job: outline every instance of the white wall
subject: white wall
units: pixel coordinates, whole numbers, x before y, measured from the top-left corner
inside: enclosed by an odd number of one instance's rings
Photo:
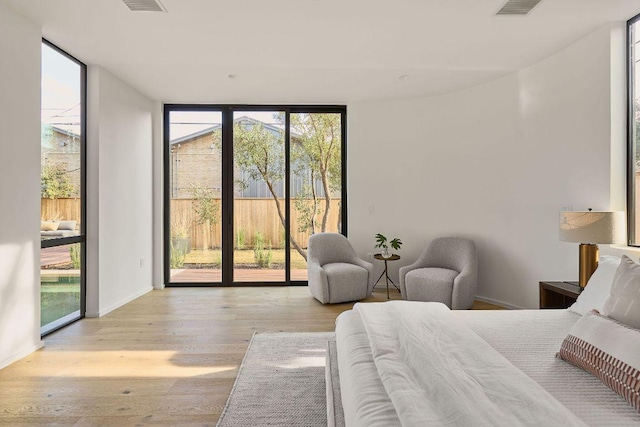
[[[164,267],[163,263],[164,257],[163,223],[164,205],[164,198],[163,200],[164,188],[163,135],[163,104],[156,101],[154,110],[153,165],[153,285],[155,289],[164,289]]]
[[[5,366],[40,347],[40,273],[39,268],[40,246],[39,224],[40,212],[40,78],[41,36],[38,28],[0,4],[0,92],[2,100],[0,104],[0,154],[2,161],[0,172],[0,221],[3,225],[0,230],[0,368]]]
[[[103,315],[152,289],[152,199],[152,155],[154,103],[103,69],[90,66],[88,86],[88,145],[87,149],[88,207],[87,316]],[[40,347],[40,239],[39,228],[40,206],[40,95],[41,30],[0,4],[0,91],[3,101],[0,105],[0,126],[3,130],[0,142],[0,151],[6,158],[0,171],[0,200],[11,201],[0,208],[0,222],[6,225],[0,232],[0,368],[18,359]]]
[[[151,290],[152,286],[152,220],[153,216],[152,169],[153,119],[154,103],[104,69],[92,65],[88,71],[88,121],[89,125],[88,158],[88,251],[91,256],[88,260],[87,295],[87,316],[101,316]]]
[[[608,25],[535,65],[488,84],[440,97],[352,104],[348,106],[348,157],[349,235],[362,256],[373,251],[374,234],[380,232],[391,237],[400,237],[405,243],[401,251],[402,260],[392,264],[395,278],[399,267],[414,261],[431,238],[447,235],[466,236],[476,240],[480,265],[478,294],[486,300],[503,302],[508,306],[538,308],[538,281],[577,279],[577,244],[558,242],[558,213],[562,207],[605,209],[610,208],[611,128],[611,29]]]

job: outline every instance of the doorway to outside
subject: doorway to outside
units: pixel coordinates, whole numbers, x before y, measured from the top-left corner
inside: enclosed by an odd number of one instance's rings
[[[307,284],[306,260],[308,236],[320,232],[338,232],[346,235],[346,108],[342,106],[254,106],[184,105],[170,104],[164,108],[165,184],[165,282],[168,286],[271,285]]]

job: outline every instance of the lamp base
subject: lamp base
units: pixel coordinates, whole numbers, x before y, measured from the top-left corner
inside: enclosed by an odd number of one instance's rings
[[[599,250],[597,244],[579,244],[579,286],[583,288],[586,286],[589,279],[598,266]]]

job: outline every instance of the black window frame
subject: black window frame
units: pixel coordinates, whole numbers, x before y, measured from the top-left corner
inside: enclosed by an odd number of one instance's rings
[[[87,65],[75,57],[48,40],[42,37],[42,43],[79,65],[81,74],[80,85],[80,97],[81,103],[80,110],[81,128],[80,143],[81,148],[80,157],[80,175],[81,187],[80,191],[81,203],[80,235],[46,239],[41,239],[41,249],[68,245],[73,244],[80,244],[81,252],[80,283],[80,313],[79,317],[63,322],[57,323],[52,327],[41,331],[41,337],[48,335],[60,329],[85,317],[86,313],[86,233],[87,203],[86,204],[87,189],[86,169],[87,151]]]
[[[291,207],[289,190],[290,186],[290,115],[304,113],[332,113],[341,114],[341,234],[347,237],[347,205],[347,105],[284,105],[244,104],[182,104],[168,103],[163,105],[163,171],[164,175],[163,190],[163,282],[166,287],[231,287],[254,286],[306,286],[309,281],[292,281],[290,277],[291,264],[290,255],[290,213]],[[222,111],[222,189],[222,211],[226,216],[221,219],[228,229],[229,224],[233,224],[233,206],[234,198],[233,191],[223,191],[233,184],[233,133],[224,129],[233,129],[233,113],[237,111],[281,111],[285,113],[285,222],[286,226],[285,239],[288,243],[285,260],[285,282],[233,282],[233,258],[228,256],[222,258],[222,282],[171,282],[170,269],[170,205],[171,201],[170,174],[170,115],[171,111]],[[233,230],[225,233],[223,224],[222,243],[223,247],[233,247]]]
[[[633,45],[634,35],[634,24],[640,23],[640,14],[639,14],[627,21],[626,43],[627,51],[626,59],[627,83],[627,191],[627,246],[640,247],[640,242],[635,242],[635,236],[637,227],[636,222],[636,211],[635,207],[636,203],[635,178],[636,167],[635,163],[636,151],[635,143],[636,135],[634,112],[635,73],[640,71],[636,69],[635,46]]]

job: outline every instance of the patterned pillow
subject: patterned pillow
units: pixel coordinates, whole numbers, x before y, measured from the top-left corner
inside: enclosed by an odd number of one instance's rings
[[[575,365],[594,375],[633,406],[636,411],[640,412],[640,330],[631,327],[609,318],[600,314],[596,310],[592,310],[576,322],[563,342],[557,357]]]

